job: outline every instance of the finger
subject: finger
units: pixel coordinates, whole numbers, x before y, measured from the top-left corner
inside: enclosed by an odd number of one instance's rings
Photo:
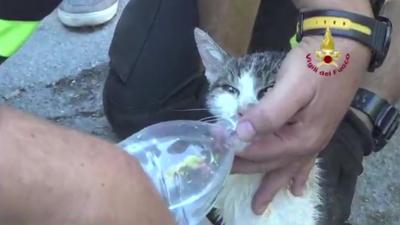
[[[273,200],[274,196],[278,193],[279,190],[287,186],[291,179],[291,174],[288,169],[282,170],[276,170],[266,174],[263,179],[259,187],[254,196],[252,204],[253,210],[257,215],[263,214],[267,208],[269,203]]]
[[[238,157],[236,157],[233,165],[232,172],[235,173],[247,174],[260,173],[265,173],[280,168],[286,164],[286,160],[281,160],[275,159],[274,161],[266,162],[256,162],[242,158]]]
[[[306,185],[306,183],[309,177],[310,172],[314,165],[315,160],[310,160],[303,166],[295,177],[294,176],[293,182],[291,186],[291,191],[293,195],[297,196],[301,196],[304,194],[304,190]]]
[[[290,74],[282,79],[275,87],[262,98],[259,104],[253,108],[250,109],[242,118],[237,127],[237,134],[239,138],[245,141],[250,141],[258,134],[267,134],[277,130],[285,124],[291,117],[308,103],[312,99],[313,93],[312,88],[299,88],[299,82],[294,75],[299,72],[292,69],[285,69],[282,73]]]
[[[239,157],[250,160],[256,162],[261,162],[268,161],[274,159],[283,155],[287,155],[287,153],[292,153],[291,149],[295,146],[297,146],[292,143],[295,141],[290,139],[281,137],[275,134],[270,134],[272,135],[267,135],[259,138],[255,138],[253,142],[243,151],[237,154]]]

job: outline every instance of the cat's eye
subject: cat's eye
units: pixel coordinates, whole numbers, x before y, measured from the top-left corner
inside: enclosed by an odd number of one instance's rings
[[[226,84],[224,84],[220,87],[225,91],[226,91],[232,94],[238,95],[239,93],[239,91],[235,88],[230,85]]]
[[[273,84],[271,85],[270,85],[266,87],[265,87],[259,91],[257,95],[257,99],[260,100],[265,94],[267,92],[271,89],[273,88]]]

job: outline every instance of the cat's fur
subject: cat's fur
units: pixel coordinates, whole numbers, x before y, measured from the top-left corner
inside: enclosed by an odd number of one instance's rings
[[[210,84],[210,89],[207,100],[207,104],[211,113],[218,117],[237,122],[242,114],[249,108],[257,103],[266,91],[273,86],[276,79],[276,73],[285,54],[275,52],[257,53],[238,58],[234,58],[230,56],[202,30],[195,28],[195,37],[199,52],[206,70],[205,74]],[[288,189],[284,188],[280,190],[262,216],[255,215],[251,208],[251,200],[262,179],[262,174],[245,175],[235,174],[228,177],[222,191],[217,198],[216,206],[226,225],[316,225],[319,215],[317,207],[320,203],[319,193],[320,189],[318,181],[318,168],[317,163],[311,171],[303,197],[294,197]]]

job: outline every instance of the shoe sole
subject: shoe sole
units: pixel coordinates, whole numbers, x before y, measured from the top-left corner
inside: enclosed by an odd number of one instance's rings
[[[102,24],[107,22],[113,18],[116,14],[118,10],[118,0],[117,2],[110,6],[109,8],[99,11],[87,13],[69,13],[62,10],[58,8],[57,13],[58,11],[58,16],[62,23],[70,27],[74,27],[93,26]]]

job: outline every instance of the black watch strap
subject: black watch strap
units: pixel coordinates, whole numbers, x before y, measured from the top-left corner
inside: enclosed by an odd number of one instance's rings
[[[300,11],[298,20],[297,35],[297,40],[300,41],[303,36],[314,35],[325,35],[326,26],[330,27],[333,36],[345,37],[359,42],[370,48],[372,53],[370,64],[368,70],[371,72],[382,64],[386,56],[390,46],[392,29],[392,24],[389,19],[379,16],[373,18],[346,11],[336,10],[314,10],[310,11]],[[315,20],[315,24],[305,23],[306,20],[312,18],[323,18],[321,21]]]
[[[369,1],[371,2],[371,6],[375,17],[379,15],[380,11],[382,8],[386,0],[371,0],[373,1]]]
[[[374,151],[378,151],[382,149],[390,139],[398,128],[400,120],[400,115],[398,110],[391,104],[374,93],[365,89],[360,88],[352,102],[351,106],[359,110],[367,115],[373,124],[374,126],[372,133],[375,142]]]

